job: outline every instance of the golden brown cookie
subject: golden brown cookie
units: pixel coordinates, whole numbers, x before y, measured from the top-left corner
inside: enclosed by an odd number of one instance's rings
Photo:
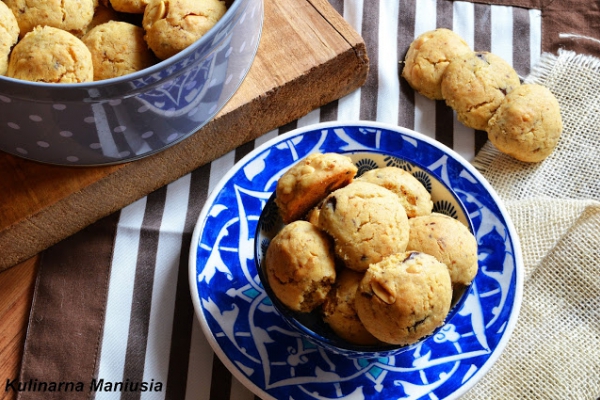
[[[146,32],[146,41],[158,58],[165,59],[177,53],[186,48],[210,30],[226,12],[225,2],[218,0],[149,0],[143,15],[143,27]]]
[[[379,185],[395,193],[399,198],[406,211],[408,217],[410,218],[421,215],[426,215],[431,213],[433,206],[430,194],[420,181],[411,174],[403,169],[396,167],[385,167],[366,171],[356,180],[370,182]]]
[[[10,55],[11,50],[18,40],[20,30],[15,16],[12,11],[4,2],[0,2],[0,75],[5,75],[7,71],[8,67],[9,53]]]
[[[559,103],[553,94],[546,87],[535,84],[527,84],[519,87],[508,94],[488,123],[488,138],[500,151],[524,162],[541,162],[554,151],[560,138],[563,128]]]
[[[110,3],[113,9],[120,12],[139,14],[143,14],[148,2],[147,0],[110,0]]]
[[[96,6],[92,20],[88,26],[87,31],[88,32],[97,26],[111,21],[119,21],[123,20],[123,15],[112,8],[109,4],[105,4],[101,2]]]
[[[438,213],[433,213],[427,216],[422,216],[409,220],[410,230],[409,240],[406,251],[419,251],[433,256],[448,267],[452,283],[465,285],[470,283],[474,278],[478,270],[477,242],[474,236],[464,224],[454,218]]]
[[[373,345],[380,342],[373,335],[368,332],[358,317],[355,307],[355,298],[359,284],[363,278],[364,274],[343,267],[338,274],[334,285],[322,306],[322,312],[324,321],[330,326],[335,333],[343,339],[351,343],[361,345]]]
[[[4,2],[11,8],[17,19],[20,29],[20,33],[21,37],[33,30],[37,25],[46,26],[50,26],[68,31],[79,37],[84,34],[93,17],[95,4],[94,0],[5,0]]]
[[[441,88],[446,104],[456,111],[458,120],[468,127],[479,130],[486,130],[489,120],[503,101],[505,96],[520,85],[520,80],[515,70],[505,61],[500,57],[490,52],[475,52],[471,53],[464,53],[449,63],[442,78]]]
[[[121,76],[144,69],[158,62],[154,55],[147,45],[144,39],[144,32],[142,28],[127,22],[117,21],[111,21],[94,27],[81,39],[91,52],[95,81]]]
[[[93,70],[91,53],[82,41],[68,32],[54,27],[45,26],[35,28],[24,36],[14,47],[10,57],[7,75],[14,78],[37,82],[56,83],[73,83],[88,82],[93,80]]]
[[[447,66],[450,62],[461,54],[471,52],[469,45],[459,35],[448,29],[441,28],[420,34],[411,44],[405,57],[404,66],[402,71],[402,75],[414,90],[431,99],[438,100],[443,99],[441,89],[441,82],[442,76]]]
[[[334,190],[344,186],[352,181],[357,171],[357,167],[352,162],[350,158],[336,153],[315,153],[308,156],[290,168],[278,181],[276,189],[276,203],[285,224],[303,217],[312,208]]]
[[[356,297],[355,304],[358,315],[367,330],[381,341],[392,344],[407,345],[412,344],[429,335],[437,328],[443,324],[450,308],[452,297],[452,287],[447,267],[432,256],[417,252],[407,252],[392,255],[370,266],[360,284]]]
[[[404,251],[408,242],[409,231],[408,218],[406,212],[397,195],[387,189],[369,182],[355,181],[348,185],[331,193],[324,201],[320,209],[318,225],[334,238],[336,255],[342,260],[347,267],[360,272],[365,271],[370,264],[379,262],[385,257],[391,254]]]
[[[270,242],[265,258],[265,267],[269,285],[278,299],[290,309],[301,312],[309,312],[322,304],[335,281],[336,275],[335,261],[331,239],[316,227],[308,222],[299,220],[285,226]]]

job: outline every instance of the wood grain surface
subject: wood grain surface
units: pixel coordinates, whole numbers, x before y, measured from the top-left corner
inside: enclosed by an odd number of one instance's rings
[[[27,328],[29,314],[34,291],[36,275],[39,257],[34,257],[0,274],[0,399],[12,400],[17,397],[14,391],[5,392],[5,388],[7,379],[12,380],[18,378],[20,365]]]
[[[77,168],[47,165],[0,153],[0,260],[0,271],[21,262],[105,216],[110,214],[202,165],[257,137],[304,115],[316,108],[350,93],[365,82],[369,65],[364,41],[325,0],[270,0],[264,2],[265,10],[263,31],[256,58],[245,80],[237,92],[214,119],[186,140],[158,154],[128,163],[110,166]]]

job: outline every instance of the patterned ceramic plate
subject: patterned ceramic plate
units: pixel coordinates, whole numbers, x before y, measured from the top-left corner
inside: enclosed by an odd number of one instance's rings
[[[336,122],[314,125],[281,135],[256,149],[240,161],[215,188],[201,213],[194,233],[190,258],[190,283],[195,310],[208,340],[215,352],[236,378],[261,398],[326,399],[436,399],[457,398],[474,385],[489,369],[503,350],[516,323],[522,297],[523,271],[519,242],[511,222],[500,200],[484,178],[466,161],[450,149],[423,135],[403,128],[371,122],[343,123]],[[275,188],[278,178],[293,164],[312,152],[377,153],[394,162],[405,161],[432,175],[455,192],[468,214],[479,246],[479,272],[462,305],[437,334],[401,354],[373,359],[349,358],[316,346],[293,330],[275,310],[260,283],[255,266],[254,241],[260,214]]]

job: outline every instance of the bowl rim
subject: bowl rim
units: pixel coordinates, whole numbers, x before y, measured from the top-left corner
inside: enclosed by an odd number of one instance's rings
[[[54,83],[30,81],[9,77],[5,75],[0,75],[0,86],[2,83],[24,87],[29,87],[41,89],[49,89],[61,91],[74,90],[96,90],[99,88],[119,85],[155,74],[160,71],[164,70],[186,58],[198,49],[214,39],[220,33],[223,26],[230,23],[234,25],[241,19],[241,15],[234,19],[235,12],[246,2],[242,0],[233,0],[226,12],[208,32],[186,48],[174,55],[153,65],[142,70],[121,76],[97,81],[84,82],[78,83]],[[217,45],[211,46],[211,53]],[[166,79],[173,77],[170,74]],[[225,38],[221,38],[219,42]]]
[[[358,358],[372,358],[381,356],[382,354],[395,355],[412,349],[421,342],[438,333],[446,324],[450,323],[452,319],[464,304],[475,279],[468,284],[461,287],[462,292],[460,297],[453,302],[444,320],[443,324],[435,328],[433,332],[421,338],[417,342],[405,345],[398,345],[383,343],[372,345],[362,345],[352,343],[330,332],[334,337],[326,336],[307,326],[302,321],[303,316],[317,312],[316,310],[309,313],[300,313],[286,307],[277,297],[269,284],[267,275],[263,265],[264,259],[259,257],[259,253],[261,245],[258,241],[262,227],[263,218],[267,215],[263,212],[270,206],[273,206],[276,196],[276,191],[274,190],[265,205],[258,220],[254,236],[254,262],[259,278],[268,298],[280,314],[296,329],[318,345],[334,351],[353,354]],[[452,189],[448,187],[446,183],[436,177],[432,176],[453,198],[459,206],[467,221],[467,228],[474,235],[474,226],[462,201]],[[336,153],[349,156],[362,154],[387,155],[385,151],[349,150],[351,151]],[[433,175],[420,163],[410,161],[409,163],[430,175]],[[295,163],[302,162],[302,158]]]
[[[506,227],[511,237],[516,268],[514,300],[511,313],[512,317],[506,324],[503,334],[493,352],[488,359],[466,383],[452,393],[451,399],[458,399],[468,391],[487,374],[503,352],[511,337],[518,321],[523,298],[524,272],[523,258],[520,241],[516,229],[506,208],[499,195],[483,175],[474,166],[455,151],[442,143],[434,139],[412,129],[385,122],[358,119],[356,120],[340,120],[316,123],[297,128],[269,140],[257,147],[237,162],[236,165],[243,165],[268,148],[284,141],[290,136],[301,134],[319,129],[324,129],[350,127],[362,127],[388,130],[414,137],[447,153],[461,163],[467,171],[473,175],[487,192],[495,199],[500,200],[496,206],[503,216],[505,220]],[[242,382],[255,393],[264,395],[268,398],[273,398],[269,394],[243,374],[220,346],[209,327],[204,314],[199,295],[197,276],[197,252],[199,240],[204,227],[203,222],[207,219],[212,205],[218,196],[220,191],[237,171],[235,167],[228,170],[206,198],[205,203],[198,217],[192,235],[190,251],[188,257],[188,280],[195,316],[200,322],[201,329],[207,341],[214,352],[233,375]]]

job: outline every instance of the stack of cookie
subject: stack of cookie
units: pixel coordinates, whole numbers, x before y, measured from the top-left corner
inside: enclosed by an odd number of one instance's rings
[[[144,69],[176,54],[190,45],[211,29],[226,12],[225,2],[220,0],[107,0],[101,2],[94,0],[32,1],[4,0],[0,5],[0,73],[13,78],[46,83],[76,83],[102,80],[125,75]]]
[[[357,168],[348,157],[337,154],[313,154],[296,164],[279,179],[276,190],[276,203],[285,226],[271,241],[265,255],[265,270],[271,290],[283,304],[294,311],[307,312],[320,309],[324,320],[338,336],[353,344],[372,345],[383,343],[398,345],[412,344],[427,336],[444,323],[452,302],[453,288],[471,283],[477,272],[477,244],[474,236],[462,223],[450,217],[432,212],[433,204],[430,193],[412,174],[398,167],[376,168],[356,177]]]
[[[443,100],[455,111],[459,121],[470,128],[487,132],[489,140],[502,152],[524,162],[540,162],[550,155],[556,147],[562,131],[562,123],[558,101],[547,88],[536,84],[521,84],[519,77],[513,68],[503,59],[492,53],[481,51],[473,51],[463,39],[451,30],[441,28],[423,33],[412,42],[405,57],[402,76],[417,92],[433,100]]]

